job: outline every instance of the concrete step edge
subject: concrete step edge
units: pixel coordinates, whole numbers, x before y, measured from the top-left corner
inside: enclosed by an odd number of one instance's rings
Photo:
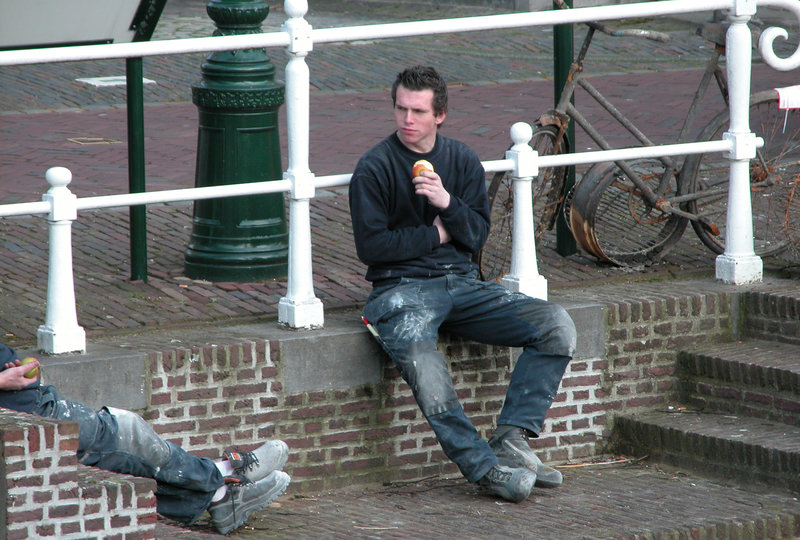
[[[800,364],[796,361],[800,356],[800,346],[763,340],[748,340],[730,343],[724,343],[696,350],[678,353],[677,367],[681,400],[694,407],[711,412],[729,413],[764,418],[794,426],[800,426]]]

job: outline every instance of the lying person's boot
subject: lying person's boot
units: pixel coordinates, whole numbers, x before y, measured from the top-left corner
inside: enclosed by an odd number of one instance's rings
[[[223,458],[229,462],[233,469],[233,478],[228,478],[225,482],[247,481],[256,482],[267,476],[275,470],[282,470],[288,459],[289,448],[284,441],[277,440],[267,442],[253,451],[244,453],[231,450],[223,450]]]
[[[492,494],[513,502],[518,503],[526,499],[530,494],[536,480],[536,475],[525,468],[513,468],[496,465],[485,475],[479,480],[479,484]]]
[[[281,495],[286,489],[290,481],[289,475],[281,471],[274,471],[266,477],[256,482],[237,484],[229,484],[225,496],[219,501],[211,504],[208,509],[212,519],[212,523],[219,533],[226,534],[243,525],[251,512],[259,510],[267,506]]]
[[[510,467],[525,467],[536,474],[536,487],[551,488],[560,486],[563,482],[562,474],[557,470],[543,463],[530,448],[529,437],[525,429],[514,426],[499,426],[498,429],[488,442],[497,457],[500,464]]]

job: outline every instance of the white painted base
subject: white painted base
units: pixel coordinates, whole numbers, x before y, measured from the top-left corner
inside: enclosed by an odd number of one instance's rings
[[[532,297],[547,300],[548,292],[547,279],[540,275],[533,278],[523,280],[511,275],[503,277],[501,284],[511,291],[522,293]]]
[[[37,341],[38,349],[49,354],[61,354],[75,352],[85,353],[86,349],[86,337],[84,329],[80,326],[76,326],[72,328],[61,328],[57,330],[43,325],[38,328],[37,337]]]
[[[322,303],[317,297],[307,302],[301,303],[295,302],[284,296],[279,302],[278,308],[279,322],[293,328],[321,328],[324,324],[324,312]]]
[[[728,255],[722,254],[717,257],[715,262],[716,274],[717,279],[727,283],[736,285],[761,282],[763,278],[763,262],[761,258],[755,255],[749,256],[732,257]]]

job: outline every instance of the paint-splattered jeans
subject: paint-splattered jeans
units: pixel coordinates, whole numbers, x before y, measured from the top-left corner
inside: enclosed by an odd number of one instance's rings
[[[114,472],[156,479],[158,488],[156,492],[158,512],[169,518],[190,523],[197,519],[207,508],[215,491],[224,484],[223,476],[212,460],[191,455],[179,447],[162,439],[139,415],[129,411],[104,407],[96,412],[82,403],[63,398],[53,386],[42,386],[36,408],[31,412],[43,417],[76,421],[79,426],[78,458],[81,463]]]
[[[466,339],[489,344],[524,348],[514,367],[497,425],[508,424],[524,428],[536,435],[540,432],[547,412],[555,397],[562,377],[575,348],[576,334],[574,323],[566,311],[556,304],[511,292],[501,285],[455,275],[426,279],[403,278],[399,283],[374,288],[363,311],[364,316],[375,328],[382,346],[392,359],[411,388],[419,406],[435,433],[446,455],[455,462],[466,479],[475,483],[497,463],[495,455],[466,416],[458,400],[446,362],[436,345],[439,328]]]

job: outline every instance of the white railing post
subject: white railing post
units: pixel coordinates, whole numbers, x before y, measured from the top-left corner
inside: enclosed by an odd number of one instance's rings
[[[511,127],[510,134],[514,144],[504,157],[514,161],[514,168],[511,172],[513,180],[513,192],[514,208],[512,238],[512,255],[510,273],[502,278],[502,284],[510,290],[523,293],[536,298],[547,299],[547,280],[539,274],[537,260],[534,230],[532,191],[532,182],[538,174],[537,153],[529,144],[533,133],[530,125],[524,122],[518,122]]]
[[[286,79],[287,133],[289,164],[283,178],[292,181],[289,206],[289,271],[286,296],[280,299],[278,309],[279,322],[294,328],[322,327],[324,320],[323,304],[315,295],[313,285],[311,242],[310,199],[314,196],[314,176],[309,167],[310,91],[310,77],[305,58],[312,49],[311,25],[303,18],[308,9],[307,0],[286,0],[283,5],[288,18],[281,28],[291,37],[288,47],[289,60],[285,69]]]
[[[723,137],[730,142],[732,147],[728,155],[730,162],[730,176],[726,222],[725,252],[716,258],[716,278],[727,283],[741,284],[761,281],[763,276],[763,261],[754,253],[752,208],[750,186],[750,160],[756,156],[756,135],[751,132],[749,122],[749,100],[751,76],[751,33],[747,23],[755,12],[756,3],[752,0],[736,0],[729,19],[731,23],[726,36],[726,51],[729,88],[730,127]]]
[[[46,173],[46,179],[51,187],[42,199],[52,205],[48,216],[49,230],[49,259],[46,315],[45,324],[39,327],[37,335],[38,348],[47,354],[58,354],[86,350],[86,339],[84,329],[78,325],[75,298],[72,260],[71,229],[72,223],[77,217],[77,198],[67,187],[72,178],[71,171],[62,167],[52,167]]]

